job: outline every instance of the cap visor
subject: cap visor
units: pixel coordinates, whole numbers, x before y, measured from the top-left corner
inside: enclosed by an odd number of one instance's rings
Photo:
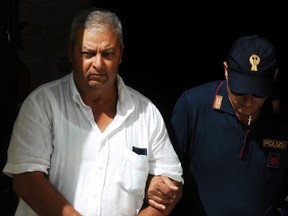
[[[229,70],[229,77],[228,81],[230,89],[234,92],[239,93],[246,93],[253,94],[264,97],[269,96],[271,96],[273,91],[273,81],[270,77],[266,76],[262,76],[250,74],[241,73],[234,71]]]

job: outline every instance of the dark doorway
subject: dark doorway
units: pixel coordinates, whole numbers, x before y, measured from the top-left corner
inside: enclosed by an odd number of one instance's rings
[[[0,215],[7,216],[14,215],[15,207],[18,201],[17,197],[13,192],[10,178],[2,173],[3,168],[6,162],[7,154],[6,154],[11,133],[14,121],[17,114],[17,98],[16,94],[17,84],[16,84],[18,61],[17,53],[18,23],[18,0],[13,0],[9,1],[5,0],[1,0],[0,13],[0,44],[1,50],[0,55],[0,62],[1,80],[0,91],[2,96],[1,101],[0,133],[0,154],[1,174],[0,172],[1,188],[0,200],[1,202]]]

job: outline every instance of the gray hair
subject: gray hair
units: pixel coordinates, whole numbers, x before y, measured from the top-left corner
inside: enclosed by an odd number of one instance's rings
[[[83,28],[93,32],[94,33],[100,32],[106,29],[117,32],[120,43],[123,44],[123,34],[122,25],[120,20],[118,16],[113,12],[106,9],[92,7],[94,8],[87,9],[80,12],[73,20],[71,25],[70,36],[70,44],[74,44],[76,36],[78,30]]]

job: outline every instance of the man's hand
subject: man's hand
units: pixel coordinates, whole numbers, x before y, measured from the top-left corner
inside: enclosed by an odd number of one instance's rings
[[[148,178],[146,189],[146,193],[145,200],[149,205],[157,209],[161,210],[165,210],[166,208],[173,209],[181,197],[182,195],[182,183],[172,180],[170,178],[163,176],[155,176],[149,175]]]

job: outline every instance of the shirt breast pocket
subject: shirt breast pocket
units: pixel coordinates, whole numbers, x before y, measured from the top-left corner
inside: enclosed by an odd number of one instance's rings
[[[148,159],[147,155],[143,155],[143,154],[140,155],[134,152],[127,149],[126,148],[123,152],[124,156],[123,159],[121,167],[120,165],[121,173],[122,185],[125,191],[126,190],[132,192],[136,194],[144,194],[145,187],[148,174],[149,170],[149,166]]]

